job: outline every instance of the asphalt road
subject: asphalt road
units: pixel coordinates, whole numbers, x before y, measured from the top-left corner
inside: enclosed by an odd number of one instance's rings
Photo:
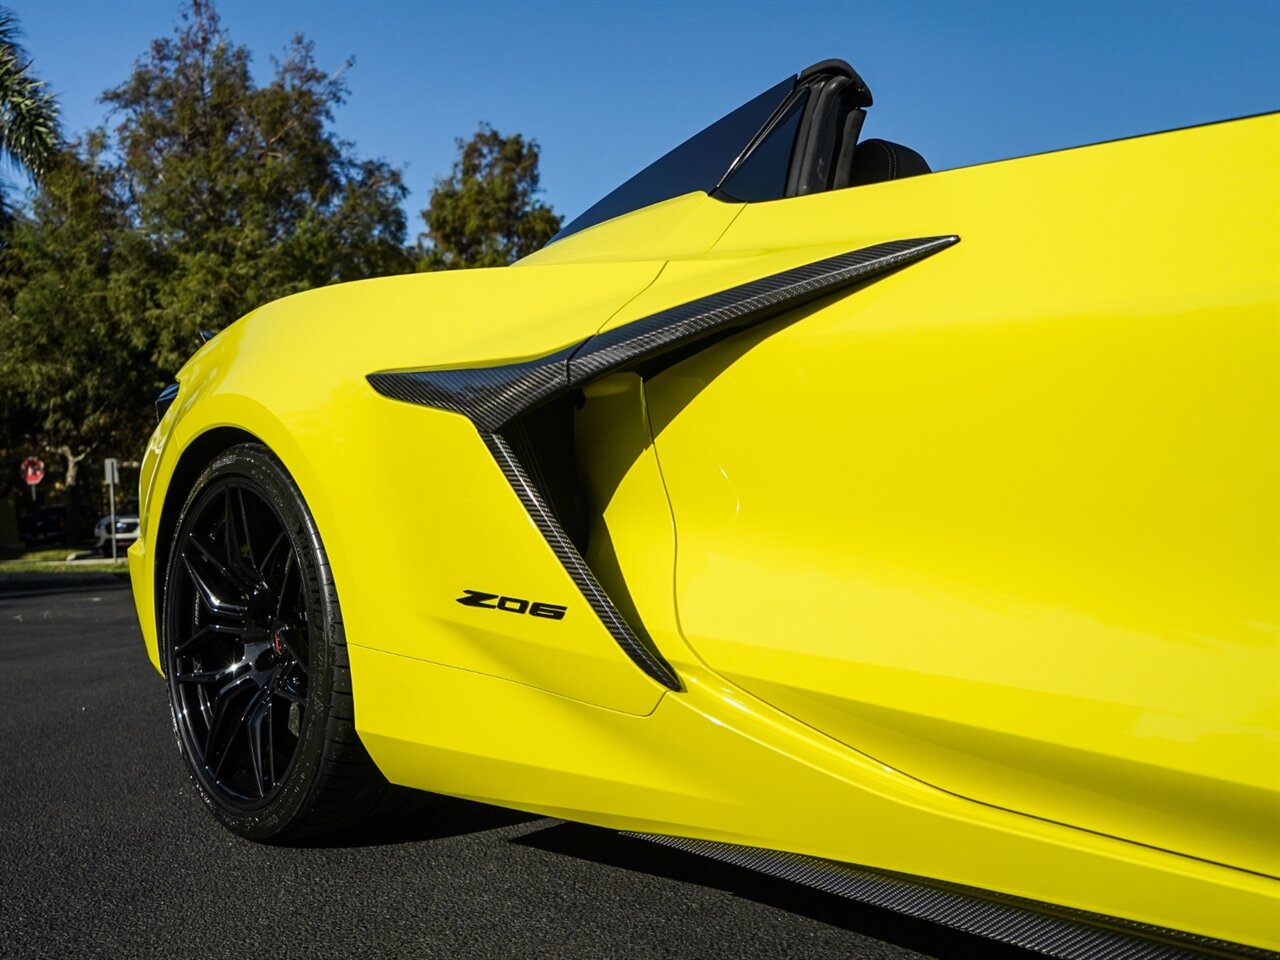
[[[108,584],[29,597],[0,593],[0,957],[249,957],[601,958],[895,958],[1027,958],[1029,954],[611,832],[459,801],[362,833],[291,848],[258,846],[228,834],[206,814],[184,774],[169,727],[162,684],[145,658],[127,589]]]

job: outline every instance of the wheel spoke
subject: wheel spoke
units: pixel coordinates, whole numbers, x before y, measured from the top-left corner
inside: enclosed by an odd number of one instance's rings
[[[265,582],[271,569],[276,550],[287,541],[285,532],[282,529],[277,535],[263,557],[259,568]]]
[[[249,747],[250,763],[259,796],[265,797],[269,786],[265,771],[262,747],[263,723],[264,717],[269,720],[271,699],[269,690],[264,690],[261,697],[253,707],[245,725]]]
[[[216,699],[214,706],[214,716],[206,739],[203,760],[216,780],[226,760],[240,724],[236,718],[236,709],[235,702],[238,698],[223,694]]]
[[[220,722],[220,713],[230,694],[252,678],[247,674],[235,675],[238,664],[220,671],[196,671],[186,675],[175,673],[174,683],[188,683],[194,685],[195,699],[195,707],[204,721],[206,731],[204,753],[208,753],[213,733]],[[229,675],[233,677],[230,681],[215,689],[212,684]]]
[[[220,669],[185,672],[175,672],[174,680],[179,683],[211,684],[219,681],[231,675],[236,669],[238,665],[234,665]]]
[[[264,687],[254,691],[247,702],[226,731],[224,742],[217,764],[213,769],[214,777],[218,776],[222,767],[232,752],[230,748],[241,731],[247,731],[249,718],[263,701],[270,697],[270,691]],[[228,714],[235,713],[229,709]]]
[[[222,563],[215,558],[199,538],[193,535],[186,541],[195,551],[184,550],[182,556],[185,568],[197,592],[209,610],[216,614],[242,618],[248,615],[248,608],[245,602],[248,593]],[[201,570],[201,566],[208,568]]]
[[[276,770],[275,759],[276,752],[274,736],[274,732],[275,722],[269,705],[266,715],[266,727],[268,743],[267,753],[271,783],[274,784],[278,783]]]
[[[191,636],[174,647],[174,653],[179,655],[184,653],[187,649],[203,641],[217,637],[221,637],[229,640],[242,638],[244,634],[244,629],[237,625],[233,625],[217,623],[207,623],[197,628]]]
[[[222,538],[225,556],[225,569],[238,579],[255,580],[253,574],[248,570],[244,555],[242,531],[238,523],[234,503],[235,487],[227,490],[223,498],[222,521]]]
[[[288,701],[302,705],[305,703],[305,693],[294,689],[287,685],[289,678],[283,675],[275,687],[275,693]]]
[[[294,561],[293,553],[289,552],[286,556],[285,563],[275,611],[275,616],[277,620],[281,617],[285,597],[289,580],[289,574],[292,568]]]
[[[249,521],[242,488],[237,487],[228,492],[227,503],[228,503],[227,516],[229,528],[234,530],[235,525],[230,507],[233,492],[238,508],[238,513],[241,524],[242,537],[237,533],[234,545],[235,556],[247,562],[247,567],[253,574],[255,579],[260,581],[262,577],[262,572],[255,559],[252,541],[252,528]]]
[[[219,698],[224,698],[229,694],[237,687],[253,680],[251,673],[239,673],[217,690],[216,695]],[[232,666],[232,670],[238,670],[240,664]]]

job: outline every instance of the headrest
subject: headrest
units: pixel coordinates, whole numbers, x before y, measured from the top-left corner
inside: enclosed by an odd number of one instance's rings
[[[880,139],[869,139],[858,144],[854,152],[850,169],[849,186],[863,185],[931,173],[930,167],[920,154],[908,147]]]

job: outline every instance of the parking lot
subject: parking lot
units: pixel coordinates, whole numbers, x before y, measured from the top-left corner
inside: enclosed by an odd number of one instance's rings
[[[511,958],[1012,958],[1030,955],[615,833],[461,801],[447,801],[373,830],[296,847],[265,847],[231,836],[204,812],[180,765],[169,727],[163,686],[145,658],[126,587],[110,583],[55,592],[0,593],[0,957],[367,956]]]

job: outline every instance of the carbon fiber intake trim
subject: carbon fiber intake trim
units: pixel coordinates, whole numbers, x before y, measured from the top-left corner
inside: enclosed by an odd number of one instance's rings
[[[640,641],[612,603],[544,500],[506,439],[500,435],[490,433],[481,435],[492,455],[536,525],[589,604],[617,643],[646,674],[673,691],[683,689],[672,668],[657,654]]]
[[[460,413],[472,420],[481,433],[497,433],[512,420],[542,402],[619,369],[645,362],[667,351],[693,343],[703,337],[759,323],[823,297],[918,261],[958,242],[955,235],[883,243],[819,261],[757,280],[654,314],[540,358],[499,366],[410,371],[385,371],[367,375],[368,382],[379,393],[390,398]]]
[[[569,384],[577,388],[618,368],[642,363],[668,350],[687,345],[707,335],[759,323],[856,284],[861,283],[927,257],[960,241],[957,236],[941,236],[883,243],[811,263],[757,280],[673,308],[589,338],[569,360]]]
[[[1064,960],[1195,960],[1210,957],[1280,960],[1279,953],[1020,898],[889,872],[882,872],[814,857],[710,841],[636,833],[623,834],[707,857],[865,903]]]
[[[568,359],[582,344],[574,344],[548,356],[524,362],[489,367],[374,373],[366,378],[378,393],[391,398],[460,413],[472,420],[481,432],[495,432],[513,418],[568,388],[567,367]]]
[[[766,277],[663,311],[539,358],[496,366],[407,371],[384,371],[366,375],[372,389],[389,398],[454,412],[469,417],[546,541],[616,642],[645,673],[671,690],[682,689],[674,670],[631,629],[595,578],[502,431],[536,407],[610,373],[637,365],[708,336],[756,324],[929,256],[959,241],[957,236],[940,236],[885,243],[846,253]]]

